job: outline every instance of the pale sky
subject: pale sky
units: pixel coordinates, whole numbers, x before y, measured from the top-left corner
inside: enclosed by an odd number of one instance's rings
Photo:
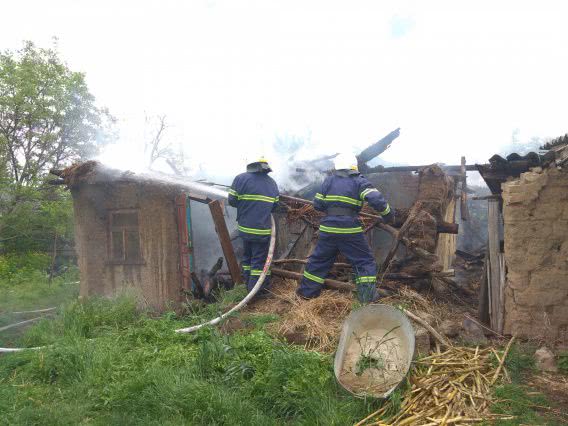
[[[193,163],[207,164],[212,173],[233,173],[243,168],[244,159],[259,152],[269,156],[275,136],[290,135],[309,139],[309,149],[298,155],[308,158],[341,150],[355,152],[400,126],[402,134],[382,158],[389,161],[410,164],[439,162],[458,164],[461,154],[471,163],[485,161],[511,140],[513,129],[520,129],[521,142],[534,137],[554,137],[568,132],[568,3],[564,1],[343,1],[193,1],[21,0],[3,2],[0,48],[18,48],[25,39],[47,47],[52,36],[58,36],[61,55],[73,69],[85,72],[91,93],[119,119],[120,143],[102,156],[111,165],[134,168],[143,156],[144,115],[167,115],[170,124],[168,139],[181,142]],[[277,167],[286,159],[271,158]]]

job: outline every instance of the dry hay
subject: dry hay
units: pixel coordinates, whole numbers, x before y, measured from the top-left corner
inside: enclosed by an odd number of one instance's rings
[[[268,326],[268,331],[293,343],[302,345],[307,349],[330,353],[335,350],[344,320],[351,311],[354,300],[352,294],[324,289],[318,298],[305,300],[297,296],[295,292],[298,285],[297,281],[286,279],[273,279],[270,298],[258,300],[247,307],[248,312],[279,315],[280,319]],[[382,298],[379,303],[407,307],[421,316],[425,313],[431,314],[439,324],[444,320],[449,319],[459,324],[463,319],[463,310],[451,304],[422,295],[403,285],[397,288],[398,294]],[[438,324],[431,323],[434,328]]]
[[[324,213],[319,212],[310,204],[306,204],[295,202],[287,202],[286,204],[288,207],[287,218],[288,222],[294,222],[299,220],[303,220],[305,221],[315,228],[319,227],[319,222]]]
[[[452,347],[444,352],[439,352],[416,362],[410,380],[411,386],[404,396],[397,413],[387,419],[384,414],[395,410],[394,402],[391,400],[378,410],[359,422],[356,426],[369,425],[440,425],[469,424],[505,418],[503,416],[491,414],[490,409],[492,403],[491,388],[501,374],[508,376],[503,365],[510,343],[501,355],[493,348],[484,348]],[[499,365],[495,366],[493,362],[495,358],[499,360]]]
[[[64,179],[66,184],[71,187],[77,185],[81,183],[81,181],[86,180],[96,169],[98,165],[97,161],[87,161],[82,163],[76,163],[68,167],[61,172],[60,177]]]
[[[317,299],[304,300],[296,295],[297,282],[293,280],[282,280],[273,282],[272,297],[255,302],[249,309],[260,313],[274,313],[279,315],[281,319],[269,326],[269,330],[293,343],[302,344],[306,349],[329,353],[334,351],[338,340],[342,323],[351,310],[353,300],[351,294],[342,293],[325,289]]]
[[[319,222],[324,215],[325,214],[316,210],[313,205],[290,201],[285,203],[288,207],[287,218],[288,222],[292,222],[300,220],[303,220],[315,228],[319,227]],[[366,230],[374,226],[377,219],[363,216],[360,216],[359,219],[364,229]],[[360,212],[376,215],[376,211],[367,205],[365,205]]]

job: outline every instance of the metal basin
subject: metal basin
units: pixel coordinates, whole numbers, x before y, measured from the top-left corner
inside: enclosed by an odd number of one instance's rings
[[[353,311],[344,322],[334,362],[334,372],[337,380],[345,389],[356,396],[365,397],[386,398],[392,393],[408,373],[414,353],[415,340],[413,327],[405,314],[398,309],[389,305],[372,304]]]

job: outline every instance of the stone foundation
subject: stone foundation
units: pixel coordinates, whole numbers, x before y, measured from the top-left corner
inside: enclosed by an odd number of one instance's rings
[[[505,306],[504,333],[525,337],[539,339],[564,347],[568,347],[568,172],[554,168],[546,169],[535,168],[516,179],[503,184],[503,211],[505,239],[505,255],[507,270],[507,277],[505,289]]]

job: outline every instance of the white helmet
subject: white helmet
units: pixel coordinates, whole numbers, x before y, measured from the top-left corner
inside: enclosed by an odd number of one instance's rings
[[[334,158],[334,164],[335,170],[351,170],[358,171],[357,160],[354,155],[345,153],[341,153]]]
[[[247,159],[247,171],[253,172],[258,171],[268,172],[272,171],[268,163],[268,160],[262,155],[257,155],[255,156],[249,156]]]

